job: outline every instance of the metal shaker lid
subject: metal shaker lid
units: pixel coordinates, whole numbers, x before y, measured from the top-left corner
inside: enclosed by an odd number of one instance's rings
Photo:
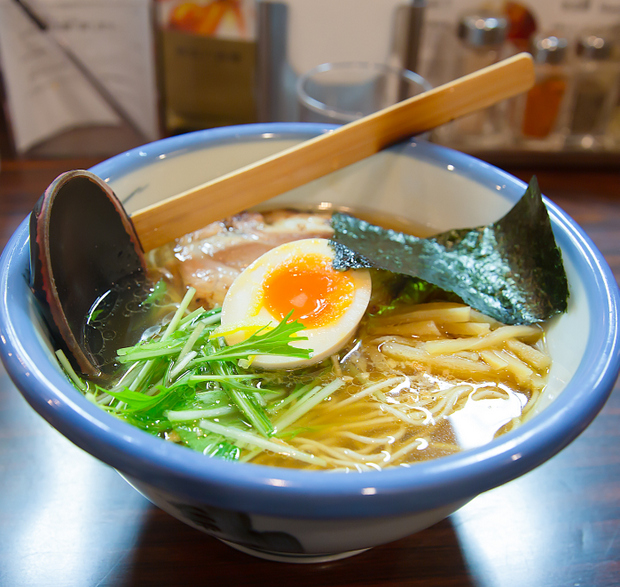
[[[568,42],[566,38],[560,37],[553,35],[547,36],[539,36],[534,38],[532,42],[531,51],[534,59],[537,64],[559,64],[566,60],[568,53]]]
[[[503,16],[490,13],[481,12],[463,16],[459,21],[458,30],[458,37],[468,45],[477,47],[501,45],[506,38],[508,25],[507,19]]]
[[[576,48],[578,57],[579,56],[586,59],[601,60],[608,59],[611,55],[612,46],[613,44],[611,40],[596,34],[591,34],[589,35],[585,35],[578,39]]]

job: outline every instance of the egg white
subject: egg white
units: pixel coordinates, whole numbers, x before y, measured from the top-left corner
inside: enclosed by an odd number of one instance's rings
[[[316,238],[296,241],[281,245],[265,253],[244,270],[234,281],[224,299],[221,317],[222,328],[227,345],[234,344],[250,336],[257,326],[270,324],[274,326],[280,322],[280,318],[272,315],[261,303],[265,277],[276,267],[300,256],[320,256],[326,258],[331,266],[334,253],[327,239]],[[317,327],[307,327],[297,334],[306,336],[307,340],[296,341],[291,345],[312,350],[310,359],[283,356],[259,355],[254,358],[252,365],[267,369],[292,369],[314,364],[339,351],[352,337],[369,303],[371,291],[371,279],[368,269],[358,269],[346,271],[354,286],[353,300],[349,306],[330,323]]]

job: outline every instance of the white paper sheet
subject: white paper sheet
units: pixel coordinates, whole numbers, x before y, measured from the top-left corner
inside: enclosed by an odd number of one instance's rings
[[[53,35],[68,46],[117,100],[145,135],[145,140],[152,140],[158,137],[157,109],[153,37],[149,0],[30,0],[29,5],[50,25],[47,32],[39,29],[13,0],[0,0],[0,54],[16,150],[20,153],[65,130],[86,125],[118,125],[121,121],[88,81],[55,44],[48,37]]]

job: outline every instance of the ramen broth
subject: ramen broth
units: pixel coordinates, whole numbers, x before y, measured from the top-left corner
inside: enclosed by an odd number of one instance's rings
[[[371,270],[373,289],[370,305],[353,338],[342,350],[317,364],[299,369],[266,372],[239,361],[240,371],[265,377],[256,385],[275,390],[262,396],[263,408],[274,428],[266,450],[239,439],[226,439],[237,444],[237,459],[259,464],[298,468],[364,471],[411,464],[481,445],[519,425],[527,417],[545,385],[551,361],[545,349],[544,329],[539,326],[506,326],[454,300],[434,298],[419,304],[401,304],[391,310],[372,315],[386,299],[384,272]],[[197,262],[182,248],[189,242],[204,252],[218,248],[193,234],[150,254],[150,271],[168,282],[168,299],[178,304],[186,290],[183,262]],[[193,420],[174,420],[174,424],[157,434],[179,444],[187,444],[187,435],[226,437],[221,431],[228,425],[237,431],[239,417],[225,400],[219,401],[220,411],[208,418],[200,411]],[[310,410],[295,418],[294,408],[309,394],[324,395]],[[198,396],[218,393],[218,383],[210,382],[196,388]],[[208,295],[198,295],[187,313],[199,304],[208,305]],[[112,405],[115,398],[99,396],[95,399],[102,405]],[[380,224],[402,227],[402,221],[389,222],[382,216]],[[411,225],[407,230],[414,235],[429,231]],[[231,228],[225,226],[216,238],[231,236]],[[311,457],[291,457],[292,450]]]
[[[364,470],[411,463],[450,454],[487,443],[497,435],[516,427],[530,410],[543,387],[549,362],[547,355],[535,346],[543,342],[543,331],[538,327],[518,327],[519,331],[474,349],[445,353],[427,353],[426,344],[488,336],[504,327],[494,324],[464,305],[435,302],[408,307],[403,313],[434,314],[433,322],[440,332],[405,335],[388,333],[398,329],[398,316],[366,321],[353,344],[334,361],[334,368],[325,377],[329,380],[339,375],[346,383],[294,424],[298,434],[289,441],[298,449],[322,456],[331,467]],[[263,452],[252,460],[256,463],[280,466],[296,466],[285,456]],[[405,325],[412,330],[426,331],[430,320],[409,318]],[[488,334],[454,338],[456,332],[481,332]],[[450,322],[468,315],[469,320],[461,322]],[[527,354],[536,367],[523,360]],[[461,316],[450,316],[450,311],[459,312]],[[513,361],[513,369],[508,368],[508,361]],[[278,421],[276,410],[273,418]]]

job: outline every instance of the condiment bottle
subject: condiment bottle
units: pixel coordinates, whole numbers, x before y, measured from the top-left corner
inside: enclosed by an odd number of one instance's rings
[[[590,34],[582,37],[578,40],[576,48],[577,56],[574,72],[574,82],[571,100],[571,113],[569,121],[569,136],[567,140],[567,146],[587,149],[604,147],[609,139],[606,134],[618,89],[619,63],[612,59],[612,41],[597,34]]]
[[[175,134],[212,127],[257,122],[257,109],[255,93],[257,38],[255,22],[254,0],[156,0],[155,13],[158,29],[157,33],[158,79],[163,126],[165,134]]]
[[[457,67],[454,77],[462,76],[497,62],[503,57],[503,50],[508,28],[507,19],[500,15],[484,12],[465,15],[460,19],[457,30],[460,48],[456,61]],[[477,148],[490,148],[506,141],[509,131],[502,106],[494,106],[464,117],[445,127],[445,137],[440,137],[441,142],[451,142]]]
[[[568,43],[566,38],[550,35],[533,38],[531,50],[535,65],[536,78],[534,87],[530,90],[521,102],[523,108],[520,123],[520,132],[523,144],[536,148],[562,148],[565,137],[565,99],[568,94],[569,77],[568,58]]]
[[[497,62],[500,58],[503,45],[507,35],[508,24],[505,17],[491,13],[480,12],[468,15],[461,18],[458,25],[457,33],[462,49],[459,58],[460,75],[465,75]]]

